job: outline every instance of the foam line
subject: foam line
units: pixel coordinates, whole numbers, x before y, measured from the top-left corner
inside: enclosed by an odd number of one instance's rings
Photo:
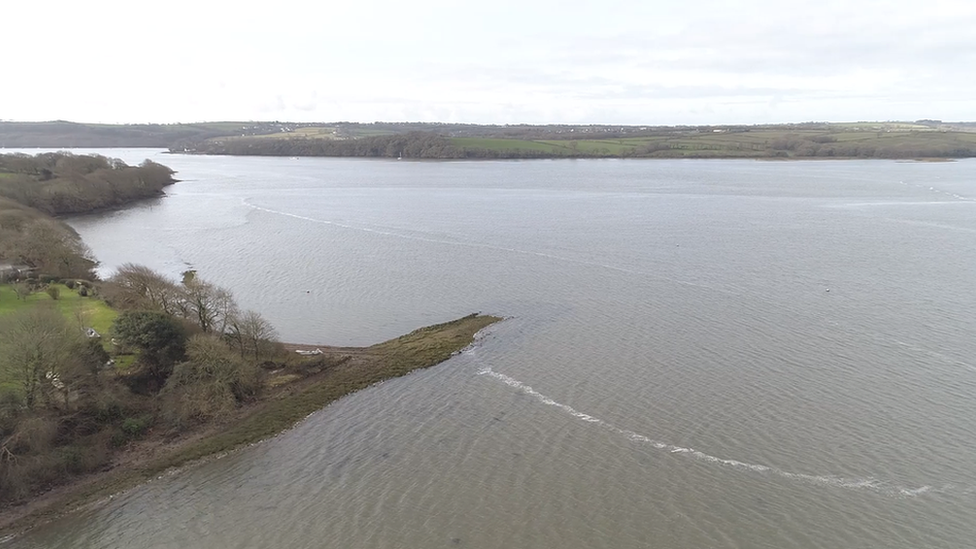
[[[705,462],[751,472],[776,476],[794,481],[848,489],[866,489],[889,496],[914,497],[924,494],[933,490],[932,486],[904,487],[871,478],[848,478],[830,475],[816,475],[790,472],[775,467],[713,456],[692,448],[677,446],[658,441],[630,430],[619,428],[601,419],[579,411],[568,405],[558,402],[516,379],[494,371],[489,367],[483,367],[476,374],[490,377],[534,398],[545,405],[551,406],[583,422],[594,424],[637,443],[649,445],[657,449],[693,458]]]
[[[956,359],[935,351],[921,347],[895,339],[884,338],[898,345],[911,350],[940,360],[947,364],[958,366],[961,366],[971,371],[976,372],[976,367],[970,364]]]
[[[545,253],[485,244],[449,240],[435,239],[364,227],[358,227],[337,222],[312,218],[253,205],[246,200],[242,200],[243,204],[253,209],[265,212],[311,222],[339,227],[346,229],[417,241],[466,247],[494,250],[533,256],[601,268],[618,272],[642,276],[688,286],[704,288],[732,295],[733,293],[713,286],[677,279],[662,276],[611,265],[574,259]]]
[[[249,203],[246,199],[242,199],[243,204],[253,209],[269,213],[320,224],[331,225],[347,229],[418,241],[503,251],[546,258],[573,263],[604,268],[609,270],[667,281],[683,285],[703,288],[729,295],[739,295],[733,292],[712,286],[670,278],[616,266],[589,262],[543,253],[483,244],[434,239],[402,234],[364,227],[358,227],[337,222],[317,219],[262,207]],[[929,350],[905,344],[899,341],[894,342],[908,349],[946,360],[947,357]],[[930,225],[956,230],[976,232],[976,230],[958,227],[907,220],[892,219],[892,221]],[[961,365],[972,371],[976,371],[974,366],[949,359],[955,363]],[[875,339],[894,341],[882,336],[875,336]],[[838,323],[827,321],[833,326],[843,328]]]

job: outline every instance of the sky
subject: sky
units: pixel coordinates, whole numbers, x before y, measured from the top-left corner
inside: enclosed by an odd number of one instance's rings
[[[498,123],[712,124],[921,119],[976,120],[976,0],[791,0],[600,1],[498,0],[486,3],[434,0],[212,1],[2,0],[3,31],[0,35],[0,119],[128,123],[234,120],[329,121],[404,121]]]

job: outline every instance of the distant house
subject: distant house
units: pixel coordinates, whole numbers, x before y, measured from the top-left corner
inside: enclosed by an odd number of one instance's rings
[[[34,268],[27,265],[18,265],[0,262],[0,282],[16,280],[29,277],[35,270]]]

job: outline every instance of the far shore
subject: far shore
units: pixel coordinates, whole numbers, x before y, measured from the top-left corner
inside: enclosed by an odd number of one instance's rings
[[[280,377],[260,400],[214,422],[203,425],[174,439],[151,435],[131,445],[107,470],[83,476],[70,483],[53,489],[23,504],[0,510],[0,542],[8,538],[82,508],[107,502],[120,493],[172,471],[181,469],[272,437],[291,428],[310,414],[323,408],[333,401],[381,382],[441,363],[473,343],[478,332],[503,319],[493,316],[473,314],[450,322],[421,328],[403,336],[368,347],[336,347],[321,345],[285,344],[287,350],[322,351],[309,357],[310,374],[306,377]]]

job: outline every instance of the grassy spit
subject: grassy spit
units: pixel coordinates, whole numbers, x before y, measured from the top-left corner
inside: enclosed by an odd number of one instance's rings
[[[502,319],[492,316],[474,314],[453,321],[419,329],[401,337],[365,348],[323,349],[333,365],[313,376],[269,390],[263,399],[242,409],[218,425],[208,425],[175,441],[168,441],[148,458],[125,461],[109,471],[81,478],[76,482],[18,508],[9,509],[0,514],[0,537],[23,531],[156,477],[167,470],[264,440],[290,428],[305,417],[342,397],[380,382],[441,363],[473,342],[476,332]]]

